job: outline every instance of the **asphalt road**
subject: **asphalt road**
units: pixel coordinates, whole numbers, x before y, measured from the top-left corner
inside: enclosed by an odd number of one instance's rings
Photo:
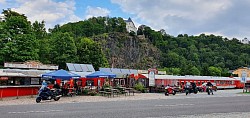
[[[163,99],[145,100],[123,101],[96,102],[71,103],[55,104],[40,104],[24,105],[20,105],[0,106],[0,118],[146,118],[157,118],[180,117],[191,118],[196,117],[203,118],[210,116],[216,117],[221,117],[237,115],[236,117],[249,117],[250,107],[250,96],[237,96],[239,95],[231,96],[210,96],[203,94],[205,95],[197,95],[194,97],[189,97],[195,95],[174,97],[176,99]],[[166,97],[171,97],[170,95]],[[198,98],[197,96],[202,96]]]

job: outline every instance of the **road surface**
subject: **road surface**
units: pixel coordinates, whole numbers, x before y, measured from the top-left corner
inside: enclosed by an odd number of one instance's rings
[[[34,104],[16,105],[0,106],[0,118],[70,118],[133,118],[195,118],[204,118],[208,117],[215,118],[230,118],[241,117],[243,118],[250,117],[250,96],[246,95],[231,93],[219,93],[219,92],[214,95],[199,94],[195,95],[193,94],[186,96],[187,95],[167,96],[171,99],[150,99],[136,100],[114,101],[90,102],[77,102],[71,103],[49,104],[53,102],[48,102],[44,104]]]

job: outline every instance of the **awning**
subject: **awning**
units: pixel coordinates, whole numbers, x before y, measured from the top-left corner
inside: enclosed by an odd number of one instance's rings
[[[42,78],[49,79],[60,79],[64,80],[75,79],[79,79],[81,76],[77,74],[69,72],[65,70],[59,70],[51,72],[43,74],[42,73]]]

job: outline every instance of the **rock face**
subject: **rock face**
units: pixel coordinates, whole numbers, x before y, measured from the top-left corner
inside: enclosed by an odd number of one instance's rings
[[[159,50],[151,44],[149,43],[147,39],[141,36],[129,36],[128,34],[120,33],[110,33],[108,34],[100,35],[93,37],[93,40],[99,42],[109,62],[110,67],[119,68],[140,69],[146,69],[159,65],[160,50]]]

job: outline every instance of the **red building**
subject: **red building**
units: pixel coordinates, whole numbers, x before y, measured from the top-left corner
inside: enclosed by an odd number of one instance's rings
[[[5,68],[9,68],[7,69],[1,69],[0,72],[0,99],[4,97],[16,97],[30,95],[36,95],[39,88],[40,88],[41,84],[41,79],[40,75],[47,72],[58,69],[58,66],[52,65],[45,65],[39,62],[33,61],[27,61],[29,62],[21,63],[5,63],[4,66]]]

